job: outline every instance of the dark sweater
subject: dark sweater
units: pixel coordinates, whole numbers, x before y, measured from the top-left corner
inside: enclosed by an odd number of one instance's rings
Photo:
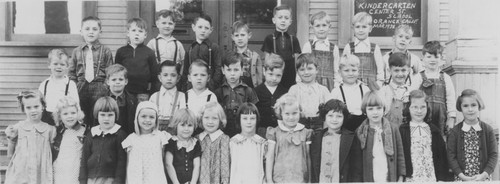
[[[276,127],[277,125],[277,118],[274,111],[273,107],[275,104],[277,99],[281,97],[283,94],[287,93],[288,90],[281,85],[278,85],[273,95],[271,93],[264,83],[263,83],[259,85],[254,89],[256,93],[259,100],[260,101],[255,104],[259,111],[261,118],[260,124],[257,126],[266,128],[270,126],[272,127]]]
[[[118,121],[116,121],[127,134],[128,135],[134,132],[135,132],[135,125],[134,121],[136,109],[138,104],[138,101],[136,97],[127,91],[126,90],[118,97],[114,96],[111,92],[108,93],[108,97],[109,96],[116,100],[119,106],[119,114]],[[124,103],[123,106],[120,106],[120,103]]]
[[[155,55],[153,50],[142,44],[139,44],[135,49],[128,44],[118,49],[116,53],[115,62],[122,65],[127,69],[128,77],[128,83],[125,89],[130,92],[134,94],[153,93],[155,89],[152,91],[148,91],[148,83],[152,83],[158,81],[158,65],[156,61]]]

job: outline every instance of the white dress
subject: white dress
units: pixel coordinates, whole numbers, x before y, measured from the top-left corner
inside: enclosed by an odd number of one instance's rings
[[[84,136],[85,128],[81,127],[79,130],[67,129],[64,131],[60,146],[59,148],[60,150],[56,160],[54,162],[54,183],[57,184],[80,183],[78,179],[80,171],[80,163],[82,152],[83,143],[81,138]]]
[[[241,184],[246,183],[251,184],[264,183],[264,167],[263,163],[267,148],[267,141],[263,138],[258,135],[257,134],[250,138],[245,137],[240,134],[237,134],[231,138],[230,143],[231,166],[230,175],[230,184]]]

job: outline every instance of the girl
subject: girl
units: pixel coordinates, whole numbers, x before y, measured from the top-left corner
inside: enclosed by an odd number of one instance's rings
[[[344,127],[344,123],[349,114],[347,107],[342,101],[336,99],[332,99],[319,106],[319,118],[324,121],[326,128],[319,132],[314,134],[312,138],[311,149],[311,182],[316,183],[362,182],[362,153],[359,140],[354,132],[349,130]]]
[[[479,119],[479,112],[485,108],[484,103],[477,92],[471,89],[465,89],[457,100],[456,107],[458,111],[462,112],[464,119],[461,123],[457,124],[450,132],[447,143],[448,147],[448,160],[451,168],[455,175],[455,180],[460,181],[484,181],[490,179],[490,175],[494,170],[497,163],[498,155],[497,143],[494,132],[492,127]]]
[[[54,183],[57,184],[80,183],[78,179],[79,175],[80,164],[83,144],[83,137],[87,132],[83,122],[84,115],[76,99],[67,96],[60,99],[56,105],[53,115],[57,128],[57,135],[55,138],[53,147],[54,173]]]
[[[405,117],[408,117],[408,121],[399,127],[403,144],[403,148],[405,159],[406,172],[405,181],[410,182],[425,182],[448,181],[451,179],[448,170],[448,165],[446,149],[446,145],[440,133],[440,130],[434,124],[427,123],[430,115],[426,100],[426,96],[424,92],[420,90],[415,90],[410,92],[409,97],[409,103],[403,112]]]
[[[275,108],[276,114],[280,120],[278,120],[278,127],[268,127],[266,136],[269,141],[269,149],[266,158],[266,171],[267,181],[270,183],[305,183],[309,182],[309,164],[309,150],[310,138],[312,133],[312,129],[306,129],[304,125],[297,122],[300,120],[301,109],[296,97],[289,94],[285,94],[276,101]]]
[[[56,135],[56,131],[55,127],[51,126],[46,123],[41,121],[42,113],[45,107],[45,101],[39,91],[22,91],[17,97],[18,100],[21,106],[22,111],[26,114],[27,118],[13,125],[9,125],[5,131],[5,133],[9,141],[7,157],[11,158],[6,172],[5,183],[53,183],[53,168],[52,161],[51,146]]]
[[[163,146],[167,144],[171,136],[170,134],[164,131],[159,131],[157,118],[158,112],[156,105],[153,103],[148,101],[140,102],[136,110],[134,124],[135,132],[129,135],[121,144],[127,153],[127,158],[128,158],[126,179],[127,183],[141,183],[146,184],[165,183],[167,182],[164,171],[162,158]]]
[[[201,158],[199,183],[217,183],[228,184],[230,175],[229,171],[230,167],[229,154],[229,144],[230,138],[221,131],[227,125],[226,116],[222,107],[218,102],[209,102],[202,108],[201,115],[202,127],[204,131],[198,135],[197,139],[201,141],[202,154]]]
[[[180,109],[175,112],[169,125],[169,127],[172,131],[174,135],[166,147],[166,171],[167,169],[169,183],[177,184],[184,183],[191,183],[196,184],[199,177],[200,168],[201,146],[198,140],[192,137],[194,131],[197,127],[197,122],[196,115],[190,109]]]
[[[237,112],[239,121],[236,125],[236,129],[240,133],[232,137],[230,141],[231,171],[230,183],[264,183],[264,157],[266,153],[267,141],[263,138],[256,134],[256,127],[260,120],[260,116],[257,108],[253,103],[242,103]]]
[[[119,125],[115,123],[119,116],[119,108],[116,101],[110,97],[101,97],[95,103],[93,111],[93,116],[96,118],[99,125],[91,128],[90,133],[86,134],[83,147],[81,163],[80,164],[80,173],[79,177],[80,183],[97,184],[124,183],[126,171],[126,152],[122,149],[121,142],[126,138],[126,134]]]
[[[399,130],[396,126],[383,117],[385,106],[383,100],[379,97],[375,91],[369,91],[363,99],[361,108],[362,108],[363,113],[367,115],[367,120],[364,121],[356,131],[361,144],[361,148],[363,153],[363,182],[401,182],[406,172],[405,167],[402,142]]]

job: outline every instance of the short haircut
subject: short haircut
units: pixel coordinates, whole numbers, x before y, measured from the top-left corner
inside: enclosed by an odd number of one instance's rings
[[[77,113],[77,122],[81,124],[82,123],[83,123],[84,114],[80,107],[80,106],[76,100],[69,96],[65,96],[60,99],[57,104],[56,107],[55,111],[52,114],[54,121],[56,126],[60,126],[60,125],[64,126],[64,123],[61,124],[62,120],[61,115],[62,110],[66,108],[73,107],[76,109]],[[65,128],[69,128],[71,127],[67,127]]]
[[[266,70],[270,70],[272,71],[277,68],[283,70],[285,65],[283,60],[281,56],[273,53],[271,53],[266,59],[265,57],[264,65],[264,69]]]
[[[44,97],[40,91],[36,90],[24,90],[18,94],[17,99],[20,105],[22,112],[25,112],[24,108],[24,104],[23,100],[33,98],[37,98],[39,99],[43,109],[45,109],[46,105],[46,103]]]
[[[243,59],[242,55],[237,53],[233,51],[232,51],[228,53],[224,56],[222,63],[223,61],[223,66],[227,67],[233,64],[235,64],[239,62],[241,66],[243,65],[242,61]]]
[[[106,96],[98,99],[95,103],[93,110],[93,115],[95,120],[97,121],[99,112],[114,112],[116,120],[119,118],[119,108],[117,103],[112,97]]]
[[[176,63],[175,61],[170,60],[166,60],[162,62],[159,67],[159,71],[158,75],[160,75],[162,71],[163,68],[166,67],[175,67],[175,69],[178,75],[180,75],[181,70],[180,72],[182,66],[181,65]]]
[[[273,16],[274,16],[276,15],[278,11],[285,10],[290,11],[291,15],[292,13],[292,8],[290,6],[282,4],[283,5],[277,6],[273,9]]]
[[[409,101],[408,103],[403,110],[403,117],[407,117],[405,121],[410,122],[411,120],[410,107],[412,103],[412,99],[422,99],[426,100],[427,99],[427,96],[423,91],[419,90],[414,90],[410,92],[409,97]],[[425,123],[426,122],[429,122],[432,114],[431,113],[430,107],[427,101],[426,101],[427,109],[426,107],[427,112],[424,118]]]
[[[160,19],[161,18],[166,18],[171,17],[172,21],[176,23],[182,20],[183,18],[183,13],[178,11],[173,10],[175,11],[164,9],[158,12],[155,18],[156,21]]]
[[[405,53],[398,52],[390,54],[388,61],[389,68],[390,67],[401,67],[408,66],[408,58],[406,54]]]
[[[479,108],[479,110],[483,110],[485,109],[485,105],[482,99],[479,94],[475,90],[471,89],[464,89],[461,94],[458,98],[456,104],[456,109],[460,112],[462,112],[462,109],[461,104],[463,103],[463,99],[467,97],[475,99],[477,101]]]
[[[211,110],[215,111],[220,121],[219,128],[220,129],[224,128],[226,126],[227,122],[226,116],[224,110],[221,105],[217,102],[209,102],[203,106],[200,112],[200,117],[201,119],[199,127],[200,127],[203,129],[204,129],[202,121],[203,121],[203,117],[206,112],[206,111]]]
[[[201,13],[198,17],[194,18],[193,23],[193,24],[197,25],[195,24],[197,23],[199,19],[203,19],[207,21],[207,23],[208,21],[210,25],[212,28],[212,20],[210,16],[204,13]]]
[[[82,25],[83,27],[83,23],[87,22],[88,21],[96,21],[99,27],[99,29],[102,29],[101,22],[101,20],[97,17],[93,16],[89,16],[82,19]]]
[[[433,55],[437,57],[439,56],[437,55],[442,55],[444,50],[444,45],[443,47],[439,41],[429,41],[425,43],[422,50],[422,54],[425,55],[425,53],[428,53]]]
[[[308,64],[312,64],[314,65],[318,68],[319,66],[316,60],[316,59],[312,54],[308,53],[305,53],[301,54],[297,57],[296,66],[297,71],[300,67],[310,65]]]
[[[171,131],[170,133],[174,135],[177,135],[177,128],[179,124],[183,125],[185,124],[189,124],[193,125],[193,133],[197,128],[198,126],[197,119],[196,115],[190,110],[186,108],[181,108],[183,109],[179,109],[174,113],[172,118],[168,126],[169,127]]]
[[[108,79],[114,74],[118,73],[123,72],[124,78],[127,79],[128,79],[128,72],[126,68],[123,65],[119,64],[115,64],[108,66],[105,71],[106,75],[106,79]]]
[[[66,65],[69,65],[69,57],[66,52],[62,49],[53,49],[49,51],[48,56],[48,61],[50,65],[52,61],[58,59],[56,60],[61,60],[65,61]]]
[[[364,114],[366,114],[366,108],[369,106],[382,106],[384,109],[384,111],[386,106],[385,104],[381,97],[377,94],[377,91],[370,91],[365,94],[362,100],[361,109]]]
[[[282,116],[281,115],[285,106],[294,106],[298,108],[300,113],[302,113],[302,109],[298,100],[296,96],[289,93],[287,93],[283,95],[277,100],[274,106],[274,108],[275,112],[278,119],[282,120]]]
[[[349,67],[354,67],[359,69],[360,65],[360,61],[358,57],[355,55],[349,54],[344,54],[340,60],[339,65],[339,70],[345,68],[343,67],[351,66]]]
[[[326,12],[322,11],[318,12],[312,15],[310,19],[310,24],[313,25],[316,20],[320,20],[325,18],[327,23],[331,23],[332,21],[332,20],[328,15]]]
[[[209,70],[209,66],[206,62],[201,59],[197,59],[195,60],[191,63],[191,64],[189,68],[189,73],[191,73],[192,67],[195,66],[202,67],[206,68],[206,71],[208,75],[210,75]]]
[[[131,26],[134,22],[135,24],[138,28],[143,29],[146,31],[147,31],[147,22],[141,18],[132,18],[128,20],[127,25],[127,30],[130,29]]]
[[[372,16],[366,12],[359,12],[355,14],[352,20],[352,26],[356,25],[354,24],[357,23],[366,23],[371,26],[372,26]]]
[[[397,26],[394,32],[394,35],[396,35],[400,32],[402,31],[409,34],[409,35],[413,36],[414,33],[412,28],[410,28],[412,27],[406,24],[402,24],[398,26]]]
[[[345,103],[337,99],[331,99],[324,103],[320,104],[319,107],[319,117],[323,122],[326,118],[326,115],[331,111],[335,112],[339,112],[343,114],[344,118],[344,123],[347,119],[349,115],[349,112]]]
[[[232,32],[233,34],[238,31],[243,30],[244,30],[248,33],[250,33],[251,32],[248,24],[242,21],[237,21],[233,23]]]
[[[256,126],[255,124],[256,130],[258,126],[259,127],[260,120],[260,116],[259,112],[257,108],[254,104],[249,102],[244,102],[246,103],[241,104],[237,112],[237,120],[235,128],[236,128],[236,132],[241,132],[241,115],[248,115],[255,114],[256,116]]]

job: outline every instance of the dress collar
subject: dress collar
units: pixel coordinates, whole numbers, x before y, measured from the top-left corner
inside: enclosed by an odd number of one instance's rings
[[[235,140],[236,143],[243,143],[244,141],[249,140],[259,144],[264,143],[266,140],[260,136],[256,134],[254,136],[250,137],[246,137],[240,134],[235,135],[232,139]]]
[[[206,137],[205,136],[209,135],[212,142],[222,135],[223,135],[223,133],[219,128],[218,130],[214,132],[209,134],[205,132],[203,132],[199,134],[200,140],[202,140]]]
[[[177,147],[178,150],[182,150],[180,149],[185,148],[187,153],[188,152],[189,152],[194,149],[196,143],[196,139],[194,138],[189,138],[187,142],[188,143],[183,144],[180,142],[178,137],[177,136],[173,136],[171,139],[176,141]]]
[[[116,124],[108,131],[106,131],[106,132],[100,129],[100,125],[95,126],[91,128],[92,137],[93,136],[98,136],[103,135],[103,136],[107,134],[114,134],[119,130],[121,126],[117,124]]]
[[[482,130],[479,122],[473,125],[466,124],[464,121],[462,128],[462,131],[467,132],[472,128],[474,128],[475,131],[480,131]]]
[[[291,130],[288,128],[283,124],[282,120],[278,120],[278,125],[281,130],[289,132],[299,131],[305,128],[305,126],[303,124],[299,123],[297,123],[296,127],[292,130]]]

